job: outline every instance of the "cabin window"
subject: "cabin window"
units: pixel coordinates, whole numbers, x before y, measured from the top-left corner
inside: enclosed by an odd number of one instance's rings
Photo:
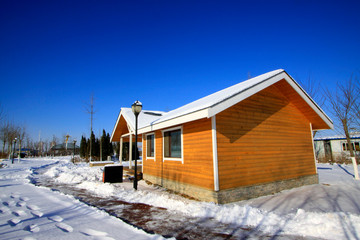
[[[146,149],[147,155],[145,155],[149,158],[154,158],[155,156],[155,136],[154,134],[150,134],[146,136]]]
[[[163,131],[163,143],[164,159],[167,160],[182,160],[182,129],[180,128],[176,128],[178,129],[174,129]]]
[[[353,149],[353,150],[358,151],[360,151],[360,149],[359,142],[353,142],[352,144],[351,142]],[[350,151],[350,149],[348,143],[342,143],[342,147],[343,151]]]
[[[360,151],[360,147],[359,142],[355,142],[355,151]]]

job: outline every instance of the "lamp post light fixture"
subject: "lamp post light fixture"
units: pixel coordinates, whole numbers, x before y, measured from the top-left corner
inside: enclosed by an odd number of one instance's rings
[[[136,191],[137,189],[137,158],[138,158],[137,154],[138,150],[137,145],[137,136],[138,120],[138,116],[140,113],[142,109],[142,103],[138,101],[135,101],[132,105],[132,112],[134,113],[135,117],[135,166],[134,181],[133,186]]]
[[[12,160],[12,164],[14,164],[14,160],[15,148],[17,140],[17,139],[16,137],[13,141],[13,147]]]

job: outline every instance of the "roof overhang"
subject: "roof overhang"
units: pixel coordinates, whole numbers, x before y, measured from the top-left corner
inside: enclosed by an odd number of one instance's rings
[[[124,127],[120,125],[121,120],[125,120],[127,129],[127,132],[124,134],[132,132],[134,131],[132,121],[131,122],[128,118],[127,120],[126,114],[122,114],[124,113],[124,109],[122,108],[120,111],[116,122],[111,135],[110,142],[116,142],[120,140],[120,138],[124,133],[120,130],[121,127]]]
[[[314,128],[313,130],[329,129],[333,129],[333,122],[315,102],[294,79],[283,70],[263,80],[240,91],[228,97],[223,100],[205,108],[201,109],[188,113],[176,116],[173,118],[167,119],[163,121],[156,121],[138,130],[139,133],[144,133],[157,130],[174,126],[204,118],[209,118],[242,101],[249,97],[274,84],[280,81],[285,80],[298,95],[320,118],[324,123],[321,128]]]

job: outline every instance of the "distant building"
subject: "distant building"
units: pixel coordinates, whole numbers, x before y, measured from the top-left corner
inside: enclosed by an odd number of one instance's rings
[[[69,155],[73,154],[74,150],[74,143],[61,143],[63,144],[58,144],[51,147],[50,152],[53,155]],[[79,154],[79,149],[80,149],[78,145],[75,145],[75,154]]]
[[[335,135],[333,136],[321,137],[317,137],[314,139],[315,149],[316,156],[319,161],[334,162],[342,161],[350,156],[350,152],[348,144],[345,135]],[[356,133],[351,136],[351,143],[355,152],[355,156],[359,156],[360,152],[360,133]]]
[[[37,156],[38,154],[38,150],[29,148],[21,148],[20,155],[21,153],[21,158],[29,156]],[[16,157],[19,151],[18,147],[15,151],[15,152]]]

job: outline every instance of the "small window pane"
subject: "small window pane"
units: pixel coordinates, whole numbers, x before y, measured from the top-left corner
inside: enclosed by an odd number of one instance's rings
[[[165,157],[180,158],[181,158],[181,130],[177,130],[173,131],[169,131],[164,133],[164,153]]]
[[[170,157],[170,146],[169,142],[170,136],[170,132],[165,132],[164,135],[164,153],[165,157]]]
[[[147,135],[147,157],[154,157],[154,135]]]
[[[182,131],[179,130],[171,132],[171,157],[180,158],[181,158],[181,132]]]
[[[356,151],[360,151],[360,149],[359,142],[355,142],[355,149]]]

